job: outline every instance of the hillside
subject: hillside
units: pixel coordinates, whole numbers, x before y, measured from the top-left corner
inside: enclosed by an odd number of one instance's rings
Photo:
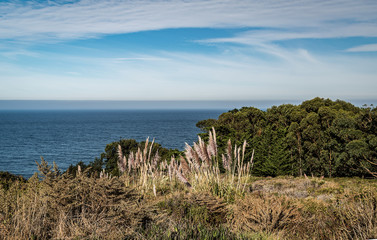
[[[210,131],[208,144],[201,140],[193,146],[187,146],[184,156],[180,156],[179,161],[173,157],[168,161],[161,161],[158,154],[152,154],[153,143],[146,141],[144,147],[128,154],[123,154],[122,148],[118,146],[118,161],[119,177],[111,176],[103,170],[99,175],[87,168],[84,172],[78,164],[75,174],[67,173],[61,174],[56,165],[51,166],[43,160],[38,165],[40,173],[35,175],[26,182],[14,178],[6,188],[2,185],[0,192],[0,236],[5,239],[180,239],[364,239],[377,237],[377,181],[356,178],[332,178],[300,177],[257,178],[250,175],[253,159],[246,159],[246,144],[239,147],[229,142],[227,154],[219,158],[215,131]]]
[[[217,119],[201,121],[197,125],[207,131],[192,145],[187,144],[184,152],[168,149],[148,139],[141,143],[131,140],[122,140],[108,144],[102,156],[88,165],[79,163],[62,173],[56,164],[50,165],[43,159],[38,165],[39,172],[28,180],[5,173],[0,173],[0,239],[365,239],[377,237],[377,182],[372,178],[376,171],[376,108],[359,108],[347,103],[316,98],[298,106],[286,105],[271,108],[264,112],[254,108],[244,108],[224,113]]]

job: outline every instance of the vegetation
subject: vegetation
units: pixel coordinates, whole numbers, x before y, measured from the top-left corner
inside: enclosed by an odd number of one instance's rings
[[[26,182],[26,179],[21,176],[17,176],[9,173],[10,172],[4,172],[0,171],[0,185],[1,185],[3,189],[8,190],[11,185],[15,182],[17,182],[17,181],[22,183]]]
[[[100,158],[88,164],[80,163],[62,173],[54,163],[51,167],[43,158],[38,165],[39,173],[27,180],[8,174],[0,174],[0,239],[365,239],[377,237],[377,183],[374,179],[348,178],[324,178],[324,176],[341,176],[341,170],[345,168],[346,175],[373,176],[375,160],[374,144],[376,109],[358,108],[340,101],[336,102],[320,99],[315,99],[298,106],[278,106],[263,112],[253,108],[245,108],[222,114],[218,120],[206,120],[197,124],[203,129],[209,129],[192,146],[187,144],[184,152],[165,149],[148,139],[142,143],[131,140],[123,140],[109,144]],[[336,114],[323,127],[322,103]],[[317,144],[321,147],[319,154],[331,154],[331,162],[325,162],[316,151]],[[359,122],[371,123],[361,130]],[[369,113],[369,120],[363,120],[362,113]],[[258,177],[254,174],[267,175],[278,177]],[[251,143],[238,140],[242,138],[250,139]],[[302,177],[287,176],[303,173]],[[334,146],[325,142],[334,140]],[[213,124],[215,128],[209,128],[207,124]],[[301,114],[294,114],[295,109]],[[225,140],[226,135],[232,138]]]
[[[377,184],[374,180],[348,179],[295,178],[291,177],[275,178],[261,178],[251,177],[248,170],[253,166],[253,158],[246,160],[246,142],[240,148],[228,142],[226,154],[218,154],[215,130],[209,133],[209,142],[205,143],[201,138],[192,146],[187,145],[184,156],[159,161],[159,154],[152,155],[154,142],[145,141],[144,147],[125,155],[122,148],[118,145],[118,169],[121,176],[111,176],[103,169],[99,176],[88,167],[83,172],[79,164],[75,175],[66,172],[62,175],[56,165],[50,167],[43,159],[38,165],[40,173],[35,175],[26,182],[18,178],[6,188],[0,187],[0,236],[5,239],[165,239],[363,239],[377,237]]]
[[[226,152],[227,139],[231,139],[234,143],[240,144],[246,139],[249,144],[246,158],[251,157],[251,149],[255,149],[255,163],[252,175],[265,176],[275,176],[286,175],[301,176],[305,174],[309,176],[342,177],[356,176],[361,177],[370,177],[372,173],[377,172],[376,166],[377,156],[377,108],[365,106],[361,108],[340,100],[334,101],[329,99],[315,98],[297,106],[289,104],[274,106],[264,111],[251,107],[236,109],[222,114],[217,120],[213,119],[204,120],[197,123],[198,128],[207,131],[214,126],[219,137],[219,152]]]
[[[121,139],[120,141],[109,143],[105,148],[105,152],[100,155],[100,157],[95,159],[94,161],[87,164],[80,162],[75,165],[71,165],[67,170],[68,173],[75,175],[77,171],[79,165],[82,170],[88,169],[88,175],[95,174],[99,175],[103,168],[107,174],[109,174],[112,176],[119,176],[120,174],[117,163],[118,159],[118,146],[121,146],[122,150],[124,154],[129,154],[136,151],[140,148],[145,145],[145,142],[140,142],[140,143],[133,139]],[[163,148],[159,143],[154,143],[151,150],[151,153],[153,156],[157,154],[161,159],[170,159],[174,155],[178,155],[182,153],[176,149],[169,149]]]

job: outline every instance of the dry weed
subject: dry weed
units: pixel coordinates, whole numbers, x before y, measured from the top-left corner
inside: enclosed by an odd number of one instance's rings
[[[289,227],[293,226],[300,216],[298,209],[292,203],[287,197],[277,196],[270,194],[258,194],[249,194],[243,199],[238,199],[232,207],[233,209],[233,214],[231,218],[231,225],[235,231],[258,232],[277,232],[286,230]]]
[[[69,175],[65,175],[57,177],[47,177],[41,182],[37,179],[30,179],[23,194],[18,196],[17,200],[12,208],[14,208],[12,214],[6,219],[11,222],[9,223],[6,238],[15,239],[48,239],[53,238],[57,239],[94,238],[119,239],[131,233],[139,223],[134,216],[138,214],[140,196],[133,188],[125,186],[123,181],[118,178],[97,178],[89,177],[84,172],[74,177]]]

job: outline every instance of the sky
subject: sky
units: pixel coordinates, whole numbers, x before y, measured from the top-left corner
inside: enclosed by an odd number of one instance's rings
[[[66,100],[157,101],[212,101],[216,100],[227,101],[304,100],[318,97],[347,100],[377,99],[377,0],[371,0],[162,0],[85,0],[79,1],[71,0],[39,1],[1,0],[0,5],[0,100]]]

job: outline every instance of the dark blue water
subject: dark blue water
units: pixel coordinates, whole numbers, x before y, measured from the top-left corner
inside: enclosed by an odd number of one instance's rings
[[[107,144],[122,138],[126,139],[131,138],[140,141],[145,140],[148,136],[166,148],[176,148],[182,151],[186,142],[190,144],[197,139],[197,135],[200,131],[195,125],[198,121],[210,118],[217,118],[224,110],[144,110],[84,111],[0,111],[0,171],[7,171],[29,178],[37,169],[35,161],[40,161],[40,155],[51,164],[54,160],[60,169],[65,170],[72,164],[82,161],[86,163],[92,161],[103,152]]]

